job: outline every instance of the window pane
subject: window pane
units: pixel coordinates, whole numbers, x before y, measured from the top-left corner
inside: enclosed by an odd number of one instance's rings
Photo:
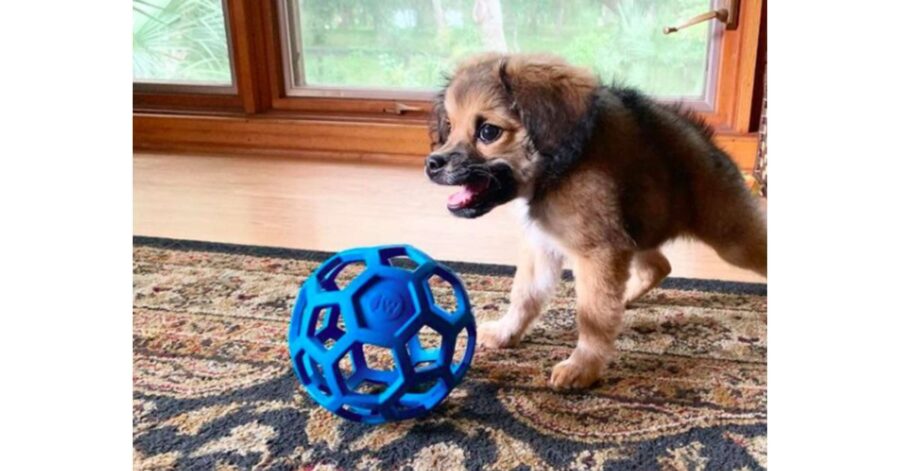
[[[489,50],[516,52],[550,52],[563,56],[573,63],[592,68],[608,83],[612,81],[638,87],[658,96],[698,98],[705,96],[712,27],[708,25],[695,26],[671,35],[662,35],[663,28],[712,9],[710,0],[372,0],[366,1],[292,0],[291,45],[302,54],[293,53],[293,81],[295,86],[317,86],[424,89],[437,87],[456,61],[474,52]]]
[[[135,82],[154,82],[211,85],[232,85],[232,74],[222,0],[133,0],[133,78]]]

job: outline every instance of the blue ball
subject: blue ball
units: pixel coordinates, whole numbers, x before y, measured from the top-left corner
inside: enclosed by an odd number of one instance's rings
[[[435,408],[463,378],[470,366],[475,347],[475,322],[464,284],[449,268],[437,262],[423,252],[409,245],[392,245],[347,250],[338,253],[321,264],[302,286],[296,299],[288,334],[289,349],[295,373],[312,399],[335,414],[353,421],[376,423],[418,417]]]

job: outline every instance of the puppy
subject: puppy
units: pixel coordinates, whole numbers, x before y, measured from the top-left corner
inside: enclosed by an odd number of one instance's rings
[[[511,200],[520,207],[528,242],[515,274],[509,311],[499,320],[479,326],[479,343],[488,348],[510,347],[520,341],[560,281],[563,261],[569,259],[576,280],[578,341],[570,356],[553,368],[549,382],[556,388],[586,388],[600,378],[611,359],[626,304],[656,286],[670,271],[670,264],[659,250],[660,244],[680,236],[696,237],[713,247],[724,260],[765,275],[767,264],[766,219],[728,155],[712,142],[712,130],[689,112],[673,105],[657,103],[634,89],[603,85],[590,73],[551,56],[485,54],[462,64],[436,99],[432,129],[433,152],[425,161],[426,175],[437,184],[463,187],[449,197],[447,206],[452,215],[474,219]]]

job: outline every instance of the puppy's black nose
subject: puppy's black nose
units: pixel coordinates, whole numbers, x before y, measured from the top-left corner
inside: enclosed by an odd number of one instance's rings
[[[446,156],[438,154],[433,154],[428,156],[426,160],[426,166],[427,170],[433,172],[441,169],[446,166],[447,162]]]

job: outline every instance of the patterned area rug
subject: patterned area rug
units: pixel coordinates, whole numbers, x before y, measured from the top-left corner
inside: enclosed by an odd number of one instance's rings
[[[330,414],[311,402],[293,375],[286,349],[286,333],[292,304],[299,285],[327,254],[135,237],[133,257],[134,279],[133,447],[135,469],[517,469],[766,469],[766,285],[671,279],[627,310],[625,328],[617,344],[621,353],[604,380],[589,391],[562,393],[547,388],[550,367],[567,356],[575,341],[573,283],[567,280],[545,314],[520,348],[497,351],[478,351],[467,378],[436,411],[422,419],[378,426],[351,423]],[[507,309],[512,268],[451,263],[465,281],[478,320],[498,318]]]

